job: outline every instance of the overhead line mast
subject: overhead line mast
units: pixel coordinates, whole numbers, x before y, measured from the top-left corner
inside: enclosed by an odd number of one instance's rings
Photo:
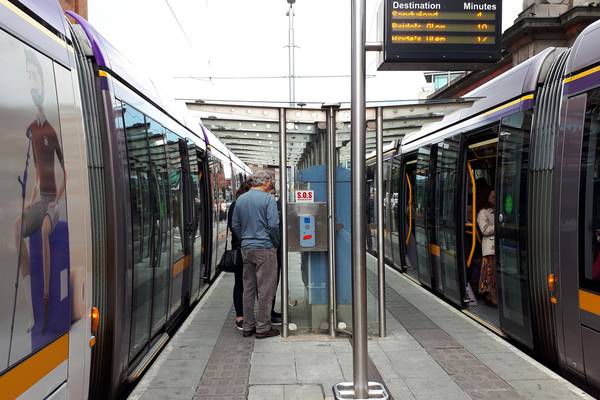
[[[289,8],[287,14],[289,20],[288,43],[289,69],[289,99],[290,107],[294,107],[295,105],[295,51],[294,22],[294,13],[293,6],[296,0],[286,0],[289,4]]]

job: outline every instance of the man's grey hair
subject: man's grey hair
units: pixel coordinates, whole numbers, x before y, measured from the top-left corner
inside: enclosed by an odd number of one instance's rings
[[[273,180],[271,173],[265,170],[263,170],[255,173],[252,177],[252,186],[255,187],[262,186],[269,182],[272,182]]]

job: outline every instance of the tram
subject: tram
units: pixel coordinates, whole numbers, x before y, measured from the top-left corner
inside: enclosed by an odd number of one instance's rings
[[[386,149],[384,183],[385,257],[387,262],[442,298],[529,351],[540,359],[593,391],[600,389],[600,52],[597,44],[600,39],[600,21],[583,30],[571,49],[550,48],[464,96],[476,99],[472,107],[452,113]],[[495,298],[482,296],[482,248],[487,239],[495,251]],[[371,252],[376,252],[375,207],[370,207],[369,243]],[[477,221],[482,209],[491,210],[491,236]],[[370,193],[375,191],[375,160],[370,158],[367,171]]]
[[[2,241],[0,252],[3,266],[0,287],[0,398],[47,399],[116,398],[145,371],[180,322],[216,278],[216,264],[225,247],[227,208],[238,185],[251,171],[208,130],[185,115],[186,111],[171,104],[150,78],[143,76],[85,20],[72,12],[67,19],[57,1],[39,0],[0,0],[0,113],[2,140],[0,161]]]

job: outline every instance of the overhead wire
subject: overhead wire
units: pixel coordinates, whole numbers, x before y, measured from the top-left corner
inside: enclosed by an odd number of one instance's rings
[[[176,14],[169,1],[170,0],[164,0],[171,13],[177,24],[179,28],[186,40],[192,51],[196,52],[195,48],[188,35]]]

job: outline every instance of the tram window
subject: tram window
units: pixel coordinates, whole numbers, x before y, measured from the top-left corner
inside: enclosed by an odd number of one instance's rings
[[[169,270],[170,236],[168,212],[169,187],[167,163],[165,148],[164,129],[161,125],[146,117],[148,136],[148,149],[150,157],[150,168],[149,172],[151,216],[152,225],[150,238],[151,260],[154,270],[153,306],[152,315],[152,334],[156,333],[166,321],[168,297],[169,293]]]
[[[141,350],[149,339],[150,331],[150,318],[152,302],[151,290],[153,277],[149,252],[152,221],[150,201],[150,161],[147,140],[147,127],[144,115],[132,107],[124,104],[123,113],[127,143],[129,171],[132,223],[133,286],[130,359],[134,358]]]
[[[169,168],[169,182],[171,197],[172,217],[171,226],[172,230],[173,244],[172,263],[174,264],[181,259],[184,255],[183,239],[184,235],[183,212],[183,195],[182,197],[183,188],[181,159],[179,137],[171,131],[167,131],[167,152]]]
[[[211,186],[212,204],[213,209],[212,212],[212,242],[213,240],[212,249],[213,249],[212,256],[211,265],[215,266],[222,255],[218,253],[219,233],[219,225],[221,205],[223,200],[219,189],[219,180],[224,178],[220,160],[214,156],[211,155],[209,159],[210,161]],[[214,276],[216,268],[211,270],[211,274],[210,279]]]
[[[581,284],[582,288],[600,293],[600,88],[588,94],[583,140],[581,192],[580,217],[581,238],[580,242],[583,252],[581,259]]]

